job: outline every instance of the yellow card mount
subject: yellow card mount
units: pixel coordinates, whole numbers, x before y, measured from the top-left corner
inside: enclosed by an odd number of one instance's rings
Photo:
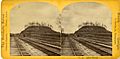
[[[120,26],[119,28],[120,22],[120,1],[118,0],[67,0],[3,0],[2,3],[2,18],[1,23],[2,31],[1,29],[2,36],[2,40],[1,44],[2,50],[2,55],[3,59],[119,59],[120,55]]]

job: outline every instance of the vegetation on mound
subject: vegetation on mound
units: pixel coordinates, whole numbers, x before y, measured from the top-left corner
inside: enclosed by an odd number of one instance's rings
[[[53,26],[49,24],[42,22],[41,23],[35,22],[32,22],[28,23],[26,26],[25,24],[25,28],[30,27],[37,26],[42,27],[46,27],[53,28]]]
[[[78,34],[82,32],[91,33],[109,33],[111,32],[106,29],[108,27],[106,25],[102,24],[95,22],[97,23],[88,22],[84,22],[83,24],[78,26],[79,28],[80,29],[75,32],[76,33]]]
[[[59,36],[59,32],[57,32],[53,30],[52,31],[53,26],[49,24],[43,23],[44,22],[41,23],[35,22],[31,22],[26,25],[25,26],[25,31],[24,29],[21,33],[21,35],[25,36],[38,37],[44,35],[42,36],[46,35],[46,36],[50,35],[54,35]]]
[[[101,24],[97,22],[93,23],[94,22],[86,22],[82,23],[82,25],[78,25],[79,29],[80,28],[84,26],[93,26],[100,27],[107,28],[107,26],[103,24]]]

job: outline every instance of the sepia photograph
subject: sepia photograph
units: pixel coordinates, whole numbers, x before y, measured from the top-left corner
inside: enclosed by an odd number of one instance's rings
[[[13,56],[112,56],[112,13],[110,9],[106,6],[99,3],[93,2],[83,2],[73,3],[66,6],[62,9],[62,12],[60,12],[58,8],[55,6],[51,4],[42,2],[27,2],[29,3],[25,3],[19,4],[12,8],[10,14],[10,55]]]

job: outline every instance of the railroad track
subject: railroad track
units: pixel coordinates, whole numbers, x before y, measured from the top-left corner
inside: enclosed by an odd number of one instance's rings
[[[82,39],[93,44],[98,45],[104,47],[108,49],[111,49],[112,51],[112,46],[104,43],[101,42],[103,41],[99,41],[90,39],[82,38],[81,36]],[[106,43],[107,43],[107,42],[106,41]]]
[[[81,52],[80,54],[79,52],[80,52],[76,46],[76,43],[71,40],[70,37],[67,37],[63,39],[62,43],[61,47],[62,45],[62,55],[65,56],[82,56]]]
[[[87,38],[91,39],[91,38],[95,40],[101,41],[105,42],[111,42],[112,38],[106,38],[105,40],[105,38],[93,37],[84,37]],[[106,41],[106,40],[107,40],[108,41]]]
[[[39,40],[37,40],[26,38],[20,38],[20,39],[34,47],[39,50],[44,52],[45,53],[50,56],[60,56],[61,54],[60,53],[61,47],[64,48],[63,47],[62,45],[63,45],[68,42],[69,44],[70,51],[69,49],[68,55],[72,54],[70,55],[75,56],[82,56],[84,55],[80,53],[82,53],[82,50],[81,52],[77,46],[76,47],[76,42],[74,42],[74,40],[82,44],[88,48],[94,51],[102,56],[111,56],[112,54],[112,48],[111,47],[100,43],[96,43],[96,42],[85,39],[82,37],[79,39],[75,37],[69,37],[65,38],[67,40],[67,42],[62,42],[66,40],[64,40],[61,42],[62,44],[60,48],[59,46],[57,46],[53,45],[46,42],[43,42]],[[22,52],[20,52],[21,54],[22,56]],[[24,52],[23,54],[25,54]]]
[[[101,55],[92,50],[88,48],[74,39],[72,37],[71,39],[72,43],[75,43],[75,47],[79,50],[75,51],[77,52],[77,56],[99,56]]]
[[[16,45],[18,49],[18,51],[21,57],[22,56],[30,56],[30,54],[26,52],[25,48],[22,46],[18,40],[18,39],[15,38],[15,42],[18,43]]]
[[[80,52],[76,46],[75,44],[77,44],[71,40],[73,39],[71,39],[69,37],[70,47],[72,51],[73,56],[84,56],[80,53],[78,52]]]
[[[83,39],[92,43],[95,44],[102,46],[107,47],[112,49],[112,46],[110,45],[113,45],[108,42],[101,41],[90,38],[87,38],[83,37]],[[81,36],[80,39],[82,38]],[[109,44],[108,45],[108,43],[109,43]]]
[[[111,53],[112,49],[109,47],[104,46],[102,45],[96,44],[92,42],[84,40],[83,38],[81,39],[79,39],[73,38],[80,43],[81,43],[90,49],[91,49],[96,52],[100,54],[102,56],[111,56],[112,55],[112,51]]]
[[[37,49],[41,50],[42,51],[50,56],[60,56],[60,48],[57,47],[52,45],[43,43],[39,43],[38,41],[34,41],[30,39],[26,39],[20,38],[22,40],[31,45]]]
[[[56,44],[57,45],[53,44],[52,44],[47,41],[37,39],[37,40],[30,38],[25,38],[32,41],[33,41],[37,43],[39,43],[46,46],[52,47],[57,49],[61,49],[61,47]]]
[[[61,44],[62,49],[61,50],[61,55],[64,56],[74,56],[72,49],[70,48],[71,46],[70,45],[70,41],[69,43],[68,37],[64,37],[64,39],[62,39]]]
[[[43,40],[37,40],[41,42],[41,44],[50,45],[56,47],[60,49],[61,47],[60,46],[60,42],[51,42]]]

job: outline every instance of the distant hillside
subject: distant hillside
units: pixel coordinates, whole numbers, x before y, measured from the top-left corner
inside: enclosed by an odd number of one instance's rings
[[[60,38],[60,33],[53,30],[52,29],[51,27],[47,26],[29,26],[25,28],[26,29],[21,32],[19,37],[22,38],[28,37],[28,38],[32,38],[34,40],[38,40],[39,43],[39,39],[41,42],[46,42],[44,43],[48,42],[47,43],[55,45],[60,46],[60,40],[59,36]],[[29,40],[30,39],[28,39],[28,40]]]
[[[59,36],[59,32],[57,32],[53,30],[49,27],[45,26],[30,26],[28,27],[20,33],[21,35],[26,36],[30,36],[34,37],[44,35],[55,35]]]
[[[101,26],[84,26],[80,28],[80,29],[75,32],[76,33],[74,34],[81,35],[85,34],[83,35],[87,34],[91,34],[100,35],[104,35],[105,37],[105,35],[112,36],[112,33],[110,31],[106,30],[107,29]],[[106,34],[104,34],[104,33],[105,33]]]
[[[99,26],[84,26],[82,27],[74,33],[82,32],[86,32],[99,33],[109,33],[111,32],[107,30],[103,27]]]
[[[22,36],[33,37],[47,36],[51,36],[58,37],[60,36],[60,33],[53,30],[49,27],[45,26],[30,26],[28,27],[20,33]],[[82,36],[82,35],[86,36],[88,34],[100,35],[105,36],[112,36],[112,33],[110,31],[106,30],[107,29],[101,26],[84,26],[82,27],[75,32],[74,34]],[[62,36],[67,36],[67,35],[63,33]]]

